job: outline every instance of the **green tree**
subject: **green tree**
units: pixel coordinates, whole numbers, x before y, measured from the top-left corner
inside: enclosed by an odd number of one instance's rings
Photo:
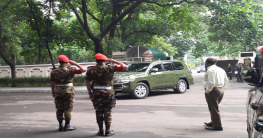
[[[32,30],[36,31],[38,38],[37,38],[39,50],[38,52],[39,54],[39,62],[40,64],[41,52],[41,48],[45,47],[47,49],[53,68],[55,68],[55,67],[52,55],[51,50],[49,45],[53,38],[55,34],[54,33],[56,29],[54,28],[53,27],[53,21],[51,18],[51,10],[56,13],[55,8],[55,3],[51,1],[47,0],[43,3],[33,0],[26,0],[29,10],[29,20],[28,20],[32,28]],[[45,14],[40,10],[45,10],[46,13]]]
[[[102,44],[102,40],[107,38],[110,40],[114,39],[116,32],[121,31],[119,34],[122,42],[126,41],[128,37],[132,38],[131,33],[130,37],[127,31],[129,22],[132,21],[133,16],[135,16],[134,21],[134,27],[139,24],[146,25],[140,27],[145,28],[148,30],[143,30],[139,28],[134,29],[130,29],[132,33],[148,33],[156,35],[157,30],[165,30],[169,32],[168,28],[172,30],[181,30],[178,28],[184,28],[186,31],[188,26],[193,20],[192,18],[181,18],[185,15],[190,13],[185,10],[184,6],[181,7],[181,3],[197,3],[200,1],[190,1],[184,0],[177,2],[166,0],[157,0],[153,1],[147,0],[141,0],[137,1],[133,0],[113,0],[109,1],[97,0],[92,0],[87,2],[84,0],[79,0],[75,1],[63,0],[65,1],[60,1],[64,7],[66,9],[70,8],[75,14],[81,26],[85,32],[88,37],[92,40],[95,46],[95,53],[103,52]],[[161,16],[151,15],[145,20],[139,20],[139,22],[135,23],[138,18],[142,13],[146,13],[149,11],[155,11]],[[172,24],[172,26],[166,26],[168,19],[168,23],[171,21],[177,21],[176,24]],[[91,18],[97,25],[92,24]],[[154,16],[158,17],[155,20],[150,18],[156,17]],[[139,8],[141,10],[136,11],[135,8]],[[153,27],[158,25],[161,27],[155,28]],[[117,27],[119,23],[122,27]],[[156,32],[150,32],[149,30],[153,31],[156,30]],[[169,16],[166,16],[166,13],[169,13]],[[93,28],[93,26],[97,26],[97,28]],[[179,4],[180,6],[174,7]],[[166,31],[160,31],[163,33]],[[80,9],[79,11],[76,9]]]
[[[5,0],[0,3],[0,55],[3,60],[10,66],[12,79],[16,78],[15,66],[15,62],[16,58],[19,58],[19,54],[21,50],[20,43],[20,38],[18,38],[22,35],[23,31],[19,28],[25,24],[25,17],[21,11],[24,11],[24,5],[20,1],[12,0]],[[15,85],[14,81],[12,81],[12,87],[16,86]]]
[[[259,36],[262,37],[261,28],[259,28],[259,25],[262,24],[262,14],[258,10],[260,7],[252,1],[247,0],[240,2],[233,2],[223,1],[213,6],[214,12],[212,12],[212,17],[210,21],[209,30],[208,28],[209,34],[208,36],[210,41],[219,43],[218,44],[214,51],[221,51],[215,53],[231,53],[235,51],[237,52],[246,51],[253,49],[257,46]]]

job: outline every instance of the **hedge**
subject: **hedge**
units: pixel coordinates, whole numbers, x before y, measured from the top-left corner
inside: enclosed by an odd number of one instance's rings
[[[17,78],[13,80],[11,78],[7,77],[5,78],[0,78],[0,87],[11,87],[11,82],[14,81],[15,81],[15,86],[18,87],[50,87],[50,77],[25,77]],[[74,79],[74,86],[85,86],[85,76],[75,76]]]

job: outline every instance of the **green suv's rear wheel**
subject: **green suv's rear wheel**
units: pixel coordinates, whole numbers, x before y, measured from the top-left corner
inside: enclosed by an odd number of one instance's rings
[[[177,84],[176,89],[175,87],[174,91],[180,93],[184,93],[186,91],[187,87],[187,83],[184,81],[186,80],[180,79]]]
[[[135,87],[133,92],[131,94],[132,97],[138,99],[143,99],[147,97],[149,93],[149,88],[145,83],[139,82],[141,83],[137,83]]]

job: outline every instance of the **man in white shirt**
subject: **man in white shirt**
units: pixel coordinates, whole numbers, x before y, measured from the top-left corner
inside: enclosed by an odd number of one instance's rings
[[[220,113],[218,108],[218,104],[220,103],[222,99],[224,94],[224,90],[223,89],[226,85],[228,82],[228,78],[225,71],[221,68],[215,65],[217,61],[216,59],[212,58],[208,58],[206,61],[206,65],[207,69],[203,83],[204,83],[205,93],[206,100],[207,102],[211,117],[211,122],[209,123],[205,123],[206,126],[205,129],[210,130],[222,131],[223,130],[220,117]]]

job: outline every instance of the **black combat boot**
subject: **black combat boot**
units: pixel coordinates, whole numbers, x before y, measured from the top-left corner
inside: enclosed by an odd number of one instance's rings
[[[99,136],[104,136],[104,133],[103,124],[101,125],[99,125],[99,130],[97,134]]]
[[[111,136],[115,135],[115,132],[112,130],[110,130],[110,125],[106,125],[105,137],[106,136]]]
[[[59,120],[58,123],[59,121],[59,131],[64,131],[64,129],[63,120]]]
[[[74,127],[70,126],[70,121],[66,121],[65,124],[64,131],[71,131],[76,130],[76,127]]]

